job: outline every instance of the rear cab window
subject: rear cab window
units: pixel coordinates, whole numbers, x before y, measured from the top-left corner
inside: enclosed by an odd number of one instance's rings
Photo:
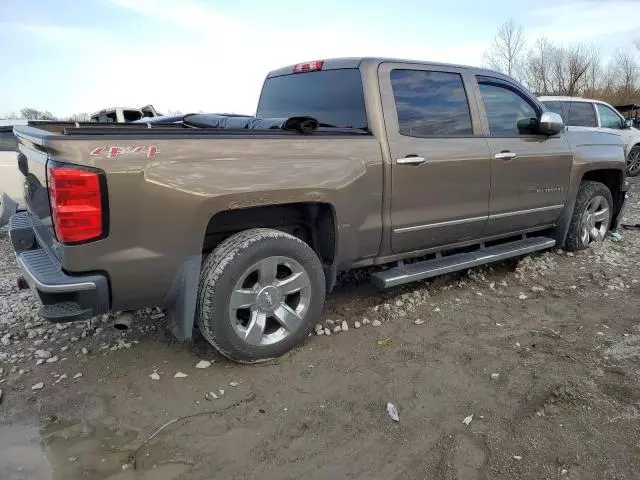
[[[284,118],[300,116],[312,117],[319,121],[321,127],[328,127],[368,129],[362,81],[360,70],[356,68],[346,68],[344,69],[333,69],[299,73],[294,73],[267,78],[264,83],[256,114],[257,118]]]

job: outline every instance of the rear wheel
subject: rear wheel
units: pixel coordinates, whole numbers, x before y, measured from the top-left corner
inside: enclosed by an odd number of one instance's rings
[[[263,229],[253,229],[234,235],[221,244],[204,262],[200,281],[196,321],[204,337],[222,354],[240,363],[253,363],[282,355],[303,342],[308,336],[321,313],[325,295],[325,280],[322,266],[315,252],[306,244],[297,238],[277,230]]]
[[[581,184],[577,197],[565,247],[570,251],[585,250],[591,243],[603,241],[609,229],[611,223],[613,202],[611,193],[607,186],[599,182],[587,181]]]
[[[631,150],[627,158],[627,175],[630,177],[634,177],[640,174],[640,145],[635,145]]]

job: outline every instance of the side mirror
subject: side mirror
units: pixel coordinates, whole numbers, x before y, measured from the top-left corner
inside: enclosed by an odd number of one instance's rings
[[[538,122],[539,126],[539,132],[543,134],[550,135],[554,135],[558,134],[563,131],[565,126],[562,118],[559,114],[551,112],[543,112]]]
[[[628,119],[624,121],[624,129],[629,129],[633,127],[633,121],[629,119]]]

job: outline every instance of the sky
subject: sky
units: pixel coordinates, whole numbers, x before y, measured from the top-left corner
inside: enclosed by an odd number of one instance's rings
[[[272,69],[309,60],[350,56],[377,56],[418,59],[470,65],[483,65],[483,53],[493,40],[498,26],[511,18],[523,27],[528,43],[542,35],[553,41],[569,44],[575,42],[596,43],[605,58],[620,48],[633,48],[633,39],[640,39],[640,0],[556,0],[544,2],[456,0],[452,1],[410,0],[323,0],[319,2],[277,0],[0,0],[0,43],[3,47],[0,74],[0,117],[28,106],[63,116],[79,112],[89,113],[111,106],[140,106],[152,103],[159,111],[254,113],[264,76]]]

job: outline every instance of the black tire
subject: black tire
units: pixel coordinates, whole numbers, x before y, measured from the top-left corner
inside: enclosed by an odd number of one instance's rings
[[[584,181],[580,186],[577,196],[565,245],[565,249],[569,251],[577,251],[586,249],[589,244],[585,245],[581,238],[583,223],[583,217],[590,202],[597,196],[602,196],[607,200],[610,210],[614,209],[612,195],[608,187],[600,182],[592,181]],[[609,221],[606,227],[608,231],[612,216],[612,212],[610,211]]]
[[[251,229],[232,236],[219,245],[205,260],[201,271],[196,314],[196,321],[201,333],[210,344],[225,356],[239,363],[254,363],[281,356],[304,342],[321,315],[325,298],[325,279],[322,265],[316,254],[307,244],[295,237],[280,231],[268,229]],[[273,256],[292,258],[302,267],[308,276],[310,297],[307,310],[298,328],[276,343],[265,345],[252,345],[241,338],[232,324],[230,316],[230,300],[236,284],[251,267],[262,260]]]
[[[640,145],[635,145],[630,151],[627,160],[627,177],[637,177],[640,173]]]

